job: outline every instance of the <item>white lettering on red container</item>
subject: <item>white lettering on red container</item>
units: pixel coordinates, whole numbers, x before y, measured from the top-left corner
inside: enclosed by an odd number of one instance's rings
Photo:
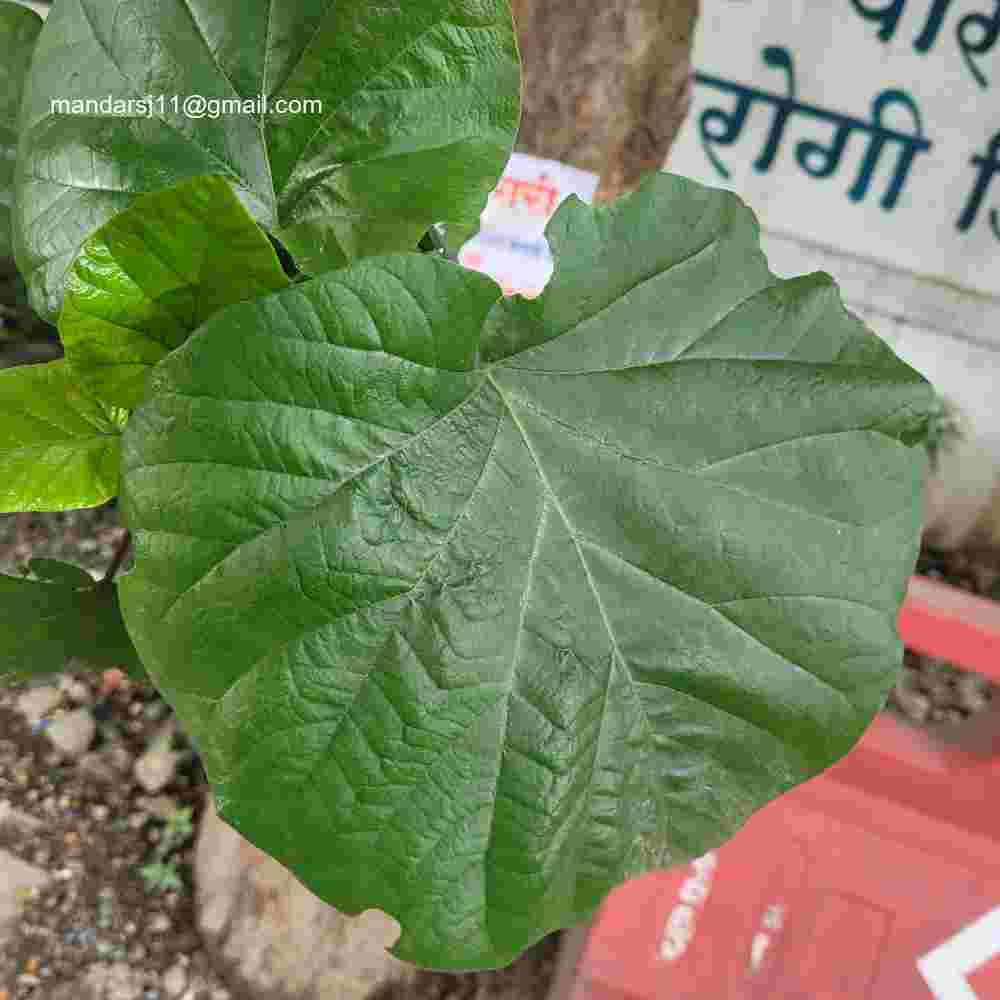
[[[660,945],[659,954],[664,961],[676,961],[686,952],[694,936],[698,913],[708,899],[718,861],[716,852],[711,851],[691,862],[692,873],[682,884],[678,893],[678,901],[668,917]]]

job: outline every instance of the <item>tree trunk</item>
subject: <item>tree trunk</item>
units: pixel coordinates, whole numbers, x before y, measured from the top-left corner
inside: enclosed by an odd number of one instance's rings
[[[691,48],[699,0],[512,0],[523,61],[523,114],[517,147],[518,151],[564,162],[601,176],[596,200],[607,200],[636,187],[644,174],[661,168],[690,106]]]

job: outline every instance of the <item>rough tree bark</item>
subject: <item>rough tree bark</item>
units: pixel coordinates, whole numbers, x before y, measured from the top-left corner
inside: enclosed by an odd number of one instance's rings
[[[690,49],[699,0],[512,0],[523,60],[523,117],[517,149],[600,174],[597,200],[606,200],[635,187],[646,172],[660,168],[687,112],[690,98]],[[380,950],[388,943],[386,921],[345,918],[319,902],[277,863],[247,843],[209,808],[202,825],[195,865],[200,925],[207,948],[221,970],[228,973],[243,995],[254,1000],[312,1000],[319,997],[360,998],[377,983],[406,973]],[[551,993],[552,1000],[568,1000],[587,928],[581,925],[564,935],[559,966]]]
[[[519,151],[561,161],[601,176],[597,200],[606,200],[635,187],[644,173],[660,168],[690,106],[691,47],[699,0],[512,0],[523,61],[523,114],[517,147]]]

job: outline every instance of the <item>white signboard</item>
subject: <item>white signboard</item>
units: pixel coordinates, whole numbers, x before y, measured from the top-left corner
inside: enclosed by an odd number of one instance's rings
[[[769,229],[797,234],[989,294],[1000,291],[1000,49],[1000,4],[987,0],[706,0],[699,25],[692,113],[670,160],[673,169],[741,192]]]
[[[695,38],[692,109],[665,166],[672,171],[740,193],[761,219],[763,245],[774,270],[784,276],[825,269],[839,282],[848,305],[960,406],[1000,458],[1000,0],[704,0]]]
[[[490,197],[482,216],[480,232],[462,247],[458,259],[463,266],[491,275],[500,285],[506,295],[518,293],[530,298],[539,294],[553,273],[553,262],[544,234],[545,226],[560,203],[572,193],[586,202],[592,201],[599,179],[597,175],[554,161],[514,152],[508,163],[501,181]]]

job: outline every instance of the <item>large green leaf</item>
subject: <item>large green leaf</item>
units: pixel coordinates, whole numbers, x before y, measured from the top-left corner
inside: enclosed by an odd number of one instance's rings
[[[271,243],[238,202],[227,182],[219,177],[201,177],[137,199],[87,240],[68,274],[59,330],[68,360],[85,388],[102,400],[132,410],[144,397],[146,377],[152,366],[185,340],[191,331],[224,306],[279,290],[289,284]]]
[[[117,494],[120,462],[120,436],[127,414],[100,402],[82,390],[65,359],[41,364],[23,365],[0,370],[0,511],[49,511],[98,506]]]
[[[376,5],[363,0],[118,0],[59,0],[45,23],[27,84],[17,170],[16,252],[36,309],[54,319],[61,301],[64,274],[84,239],[139,193],[153,191],[193,175],[220,174],[228,178],[255,219],[280,238],[303,269],[315,274],[359,256],[414,247],[432,222],[474,225],[511,152],[519,120],[519,60],[508,0],[416,0]],[[151,114],[101,113],[99,104],[85,114],[53,113],[52,99],[127,100],[152,96]],[[187,118],[182,103],[190,95],[210,101],[254,100],[260,93],[268,98],[268,111]],[[322,100],[322,113],[291,113],[279,100]]]
[[[18,131],[18,118],[23,86],[37,38],[43,23],[42,19],[35,11],[17,4],[0,2],[0,114],[0,260],[12,257],[11,227],[12,186]]]
[[[70,564],[45,559],[47,576],[54,582],[29,580],[0,575],[0,684],[13,684],[36,674],[50,674],[62,671],[69,657],[80,657],[97,666],[119,667],[138,679],[146,676],[122,620],[115,583],[109,581],[94,581],[82,570]],[[87,578],[73,582],[75,574]]]
[[[556,274],[540,298],[502,300],[494,282],[428,254],[379,257],[218,314],[154,370],[151,399],[135,412],[123,439],[124,508],[137,545],[136,570],[121,583],[125,619],[152,677],[200,743],[222,817],[346,913],[379,906],[402,923],[399,957],[438,968],[501,966],[548,931],[586,919],[612,887],[634,873],[700,854],[732,834],[756,808],[844,755],[882,704],[902,656],[894,622],[917,551],[923,451],[918,448],[932,389],[845,309],[827,275],[780,282],[765,267],[752,214],[733,196],[662,174],[616,204],[591,208],[569,198],[548,226]],[[239,331],[239,356],[225,345]]]

